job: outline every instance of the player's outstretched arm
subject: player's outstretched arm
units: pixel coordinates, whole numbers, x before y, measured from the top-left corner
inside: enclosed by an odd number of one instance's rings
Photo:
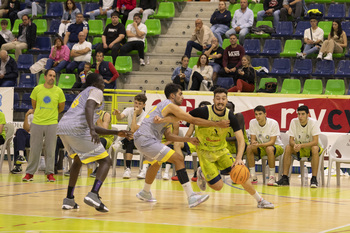
[[[239,130],[235,132],[235,134],[237,141],[237,155],[236,160],[234,164],[235,165],[244,165],[244,163],[242,159],[245,147],[245,143],[243,134],[242,130]]]
[[[199,140],[197,138],[189,137],[182,137],[175,134],[171,132],[170,128],[166,128],[168,129],[164,132],[164,135],[167,140],[167,141],[180,142],[190,142],[195,145],[197,145],[199,144]]]

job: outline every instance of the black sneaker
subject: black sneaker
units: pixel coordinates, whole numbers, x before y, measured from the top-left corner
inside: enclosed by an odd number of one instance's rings
[[[16,174],[23,172],[22,171],[22,170],[21,166],[15,166],[13,170],[11,170],[11,173]]]
[[[317,188],[318,186],[318,184],[316,176],[312,176],[311,180],[310,184],[311,182],[310,187],[313,188]]]
[[[16,160],[16,164],[22,164],[27,163],[27,162],[24,156],[23,155],[19,155]]]
[[[288,176],[284,175],[283,175],[281,179],[274,183],[274,186],[289,186],[289,180]]]

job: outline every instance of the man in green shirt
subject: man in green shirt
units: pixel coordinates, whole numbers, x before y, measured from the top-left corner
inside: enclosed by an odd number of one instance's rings
[[[56,143],[56,133],[58,121],[58,114],[64,110],[65,102],[66,100],[63,92],[61,88],[55,86],[56,78],[56,72],[52,69],[50,69],[45,72],[44,78],[46,83],[36,86],[33,90],[30,97],[32,101],[32,106],[34,110],[34,117],[30,128],[31,134],[30,143],[31,147],[26,175],[22,180],[25,181],[32,181],[34,173],[37,171],[44,142],[45,145],[46,166],[45,173],[49,182],[54,182],[55,180],[53,176],[54,170],[55,151]]]
[[[4,129],[4,125],[6,124],[5,116],[3,112],[0,111],[0,133],[1,131],[0,138],[0,145],[4,144],[6,137],[6,133]]]

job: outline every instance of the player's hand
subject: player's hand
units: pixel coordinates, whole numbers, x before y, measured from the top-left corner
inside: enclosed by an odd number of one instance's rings
[[[236,159],[233,165],[233,167],[236,165],[245,165],[242,159]]]
[[[217,126],[221,128],[225,128],[229,127],[230,123],[230,121],[228,120],[222,120],[218,122],[217,121]]]
[[[96,144],[100,143],[100,138],[98,134],[97,134],[95,130],[90,130],[90,134],[92,138],[91,141],[95,143]]]
[[[301,144],[295,144],[293,150],[294,148],[295,152],[299,152],[301,148]]]
[[[117,134],[118,136],[128,138],[126,139],[131,140],[133,137],[133,133],[130,131],[122,130],[117,132],[119,133]]]
[[[120,115],[121,112],[117,109],[114,109],[113,113],[111,114],[114,115]]]
[[[200,141],[199,140],[197,137],[191,137],[188,142],[189,142],[196,146],[198,145]]]
[[[140,115],[142,112],[142,108],[139,106],[135,106],[134,109],[134,114]]]

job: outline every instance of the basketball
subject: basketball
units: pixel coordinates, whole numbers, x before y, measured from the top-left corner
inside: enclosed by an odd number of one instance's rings
[[[244,165],[238,165],[234,166],[230,173],[230,176],[233,182],[237,184],[242,184],[246,182],[249,179],[250,175],[249,169]]]

